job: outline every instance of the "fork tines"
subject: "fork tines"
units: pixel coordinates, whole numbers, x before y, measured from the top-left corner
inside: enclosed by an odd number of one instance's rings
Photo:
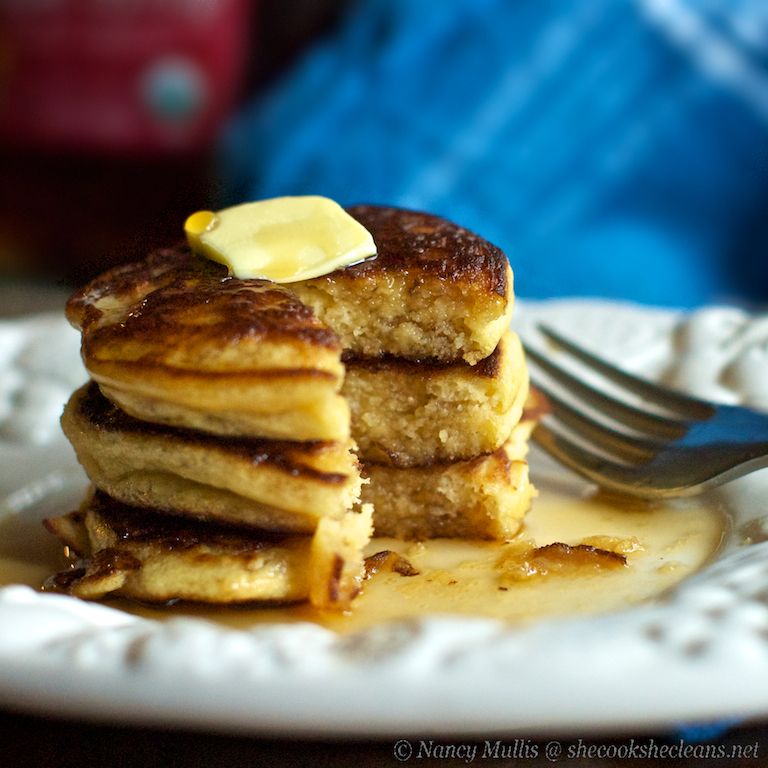
[[[691,420],[709,419],[713,413],[712,405],[686,395],[667,390],[647,380],[627,373],[564,338],[549,328],[538,327],[552,346],[553,352],[564,358],[558,365],[529,346],[525,346],[528,359],[556,385],[558,394],[536,377],[535,384],[548,400],[552,417],[538,427],[534,436],[535,441],[566,464],[590,476],[598,472],[603,475],[610,460],[629,465],[649,464],[667,444],[684,436]],[[581,365],[579,374],[569,371],[574,361]]]
[[[602,486],[637,496],[656,498],[690,495],[768,466],[768,414],[733,405],[715,405],[672,391],[620,370],[548,329],[541,328],[558,358],[557,364],[536,350],[526,347],[528,358],[558,391],[532,376],[534,382],[549,402],[551,411],[534,430],[532,440],[566,466]],[[570,372],[576,363],[581,369],[578,374]]]

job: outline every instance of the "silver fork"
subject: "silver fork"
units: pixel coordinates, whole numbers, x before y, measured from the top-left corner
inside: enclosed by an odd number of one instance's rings
[[[584,381],[584,375],[576,375],[526,345],[527,358],[565,393],[565,399],[557,395],[531,371],[532,380],[549,401],[551,411],[534,430],[532,440],[559,462],[602,487],[639,497],[658,498],[691,495],[768,466],[768,415],[737,406],[714,404],[672,391],[623,371],[581,348],[549,329],[540,327],[540,331],[568,358],[579,361],[588,377],[607,380],[617,396]]]

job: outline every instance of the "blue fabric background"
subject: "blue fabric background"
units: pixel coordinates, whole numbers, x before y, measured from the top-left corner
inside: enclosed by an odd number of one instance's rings
[[[687,308],[713,301],[768,302],[768,4],[761,0],[401,0],[361,0],[332,36],[312,47],[274,87],[256,97],[230,124],[222,142],[222,171],[227,204],[288,194],[324,194],[345,205],[363,202],[399,205],[438,213],[476,231],[506,250],[515,271],[517,294],[522,297],[596,296]]]

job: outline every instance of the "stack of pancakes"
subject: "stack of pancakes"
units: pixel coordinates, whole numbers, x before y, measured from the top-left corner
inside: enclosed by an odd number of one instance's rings
[[[351,442],[349,409],[340,391],[344,373],[340,340],[290,291],[267,281],[230,279],[217,265],[182,248],[157,252],[143,261],[107,272],[73,296],[67,304],[67,318],[82,331],[82,356],[92,381],[72,396],[61,423],[94,487],[78,512],[46,523],[83,561],[82,565],[55,578],[53,586],[88,599],[112,593],[155,602],[179,599],[214,602],[290,601],[307,600],[321,607],[345,607],[359,590],[364,568],[362,550],[371,535],[370,509],[358,507],[361,480]]]
[[[376,258],[331,274],[291,285],[297,296],[340,335],[347,374],[342,392],[351,407],[353,436],[366,483],[361,493],[364,501],[373,503],[375,535],[404,539],[447,537],[507,539],[515,535],[535,493],[530,483],[525,456],[533,419],[522,417],[530,389],[521,342],[509,328],[514,303],[512,273],[504,252],[482,238],[437,216],[385,207],[357,206],[349,212],[370,231],[378,249]]]
[[[371,232],[378,250],[376,257],[320,277],[286,285],[230,277],[223,266],[194,254],[185,246],[159,251],[141,262],[110,271],[74,295],[66,306],[69,320],[83,332],[82,355],[92,381],[72,396],[61,422],[94,486],[78,512],[46,522],[84,560],[82,566],[57,576],[55,586],[88,599],[114,593],[151,601],[186,599],[216,602],[309,600],[317,606],[346,606],[359,589],[364,568],[362,551],[371,536],[371,507],[376,535],[407,539],[442,537],[506,539],[516,534],[533,494],[524,458],[531,421],[522,417],[529,387],[520,341],[508,329],[513,306],[512,273],[504,253],[480,237],[435,216],[391,208],[360,206],[348,211]]]

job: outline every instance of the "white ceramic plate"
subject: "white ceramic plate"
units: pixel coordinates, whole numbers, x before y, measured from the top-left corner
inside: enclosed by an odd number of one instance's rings
[[[13,585],[0,590],[0,704],[32,711],[86,716],[121,721],[272,735],[389,736],[510,733],[519,736],[590,729],[665,728],[676,724],[768,716],[768,542],[768,478],[764,471],[733,483],[721,493],[734,514],[731,536],[716,562],[659,600],[604,617],[543,621],[522,629],[492,621],[434,616],[413,622],[382,626],[345,638],[311,624],[269,625],[245,632],[186,617],[156,623],[103,606]],[[514,325],[527,337],[540,318],[623,365],[712,398],[768,407],[768,320],[733,309],[707,309],[685,317],[669,311],[591,302],[519,303]],[[85,378],[77,354],[78,337],[59,317],[45,316],[0,324],[0,515],[45,515],[76,504],[85,481],[57,427],[58,413],[70,390]]]

